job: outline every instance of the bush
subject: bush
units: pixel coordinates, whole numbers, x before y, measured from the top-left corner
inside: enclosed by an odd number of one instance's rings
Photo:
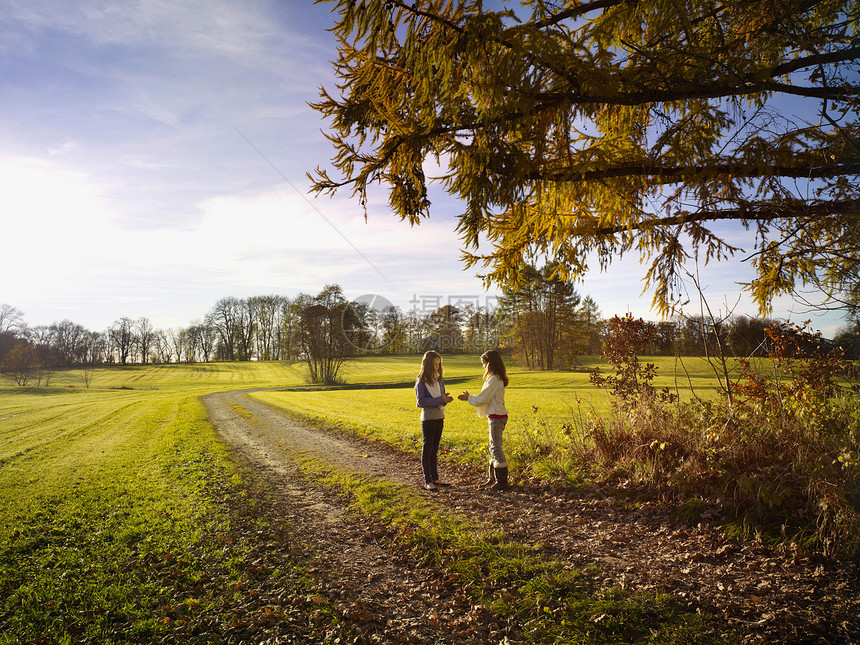
[[[596,480],[650,488],[679,503],[696,498],[721,508],[724,515],[748,528],[765,531],[789,540],[803,540],[829,555],[860,557],[860,399],[857,388],[838,384],[837,376],[845,365],[839,350],[827,350],[819,336],[795,325],[775,325],[768,329],[772,348],[769,359],[755,368],[747,361],[741,361],[741,376],[720,399],[705,401],[695,399],[683,405],[667,392],[652,388],[653,366],[639,364],[634,351],[648,339],[647,323],[629,318],[613,320],[613,337],[607,344],[607,358],[616,369],[615,376],[592,375],[596,385],[613,388],[614,402],[609,416],[584,415],[555,436],[555,444],[536,419],[519,449],[532,453],[521,457],[535,475],[550,474],[556,479],[577,480],[571,470]]]

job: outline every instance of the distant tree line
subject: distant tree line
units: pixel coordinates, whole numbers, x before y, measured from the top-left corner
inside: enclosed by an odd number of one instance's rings
[[[272,295],[244,298],[226,297],[218,300],[204,317],[181,329],[157,329],[148,318],[121,317],[103,332],[92,331],[69,320],[31,327],[24,321],[24,314],[9,304],[0,305],[0,372],[19,383],[47,384],[57,367],[79,366],[267,360],[306,361],[313,382],[333,382],[344,359],[361,354],[419,354],[431,349],[445,353],[482,352],[495,347],[507,351],[529,369],[567,369],[578,366],[577,356],[601,354],[608,325],[591,297],[581,298],[570,282],[556,278],[552,264],[540,269],[528,267],[517,282],[500,297],[498,307],[444,305],[429,311],[403,311],[393,306],[375,307],[370,303],[347,301],[339,285],[327,285],[318,295],[299,294],[294,298]],[[697,356],[721,353],[741,357],[766,355],[769,350],[766,330],[774,321],[739,315],[718,323],[699,315],[655,323],[657,332],[643,354]],[[842,346],[848,359],[860,359],[860,322],[854,321],[841,330],[832,342]]]
[[[122,317],[100,333],[68,320],[41,326],[28,326],[21,311],[8,304],[0,305],[0,372],[22,384],[47,384],[57,367],[78,366],[268,360],[307,361],[313,382],[332,382],[344,359],[364,353],[391,354],[419,353],[431,349],[447,352],[483,351],[499,346],[504,329],[496,312],[477,306],[454,307],[446,305],[430,312],[412,311],[405,313],[395,306],[375,307],[368,303],[347,301],[339,285],[328,285],[317,295],[300,294],[294,298],[272,295],[244,298],[226,297],[217,301],[203,318],[181,329],[157,329],[148,317],[136,318]]]

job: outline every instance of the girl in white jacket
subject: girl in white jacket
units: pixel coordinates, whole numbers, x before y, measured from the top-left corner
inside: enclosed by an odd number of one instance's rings
[[[478,417],[488,417],[490,459],[488,471],[488,479],[484,486],[496,490],[504,490],[508,489],[508,466],[503,449],[503,432],[507,422],[508,416],[504,400],[505,389],[509,382],[501,355],[495,349],[484,353],[481,358],[484,369],[484,382],[481,392],[477,395],[472,395],[466,390],[458,398],[476,406]]]

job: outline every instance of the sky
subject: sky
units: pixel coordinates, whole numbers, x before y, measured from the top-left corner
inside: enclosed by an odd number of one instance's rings
[[[148,317],[157,329],[179,329],[201,319],[221,297],[316,294],[327,284],[339,284],[349,300],[377,296],[402,308],[426,313],[444,304],[495,305],[496,290],[486,292],[474,269],[464,269],[455,225],[462,206],[438,189],[431,190],[431,217],[419,227],[411,227],[390,214],[383,193],[370,198],[366,222],[363,209],[346,191],[331,198],[311,196],[307,171],[328,166],[333,150],[323,134],[327,125],[307,103],[318,99],[320,87],[335,88],[331,62],[336,56],[331,4],[299,0],[4,0],[0,5],[0,302],[17,308],[31,327],[68,319],[100,332],[122,317]],[[625,258],[603,274],[596,268],[575,288],[595,300],[604,317],[627,313],[658,320],[641,280],[645,271],[635,258]],[[755,308],[736,283],[752,277],[748,265],[735,261],[698,268],[708,301],[714,313],[756,314]],[[773,316],[799,321],[813,317],[813,327],[830,335],[843,321],[834,314],[819,319],[787,298],[775,301]],[[699,314],[698,300],[684,311]]]

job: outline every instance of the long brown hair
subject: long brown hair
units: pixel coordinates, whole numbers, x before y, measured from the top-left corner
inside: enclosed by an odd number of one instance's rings
[[[508,385],[509,381],[504,363],[500,354],[497,350],[489,350],[481,356],[482,361],[487,362],[487,367],[486,369],[488,374],[494,374],[501,379],[506,388]]]
[[[430,350],[423,355],[420,369],[418,375],[418,379],[428,384],[435,384],[437,376],[441,379],[442,377],[442,370],[441,357],[436,351]],[[440,359],[440,364],[438,373],[437,375],[434,369],[434,363],[436,359]]]

